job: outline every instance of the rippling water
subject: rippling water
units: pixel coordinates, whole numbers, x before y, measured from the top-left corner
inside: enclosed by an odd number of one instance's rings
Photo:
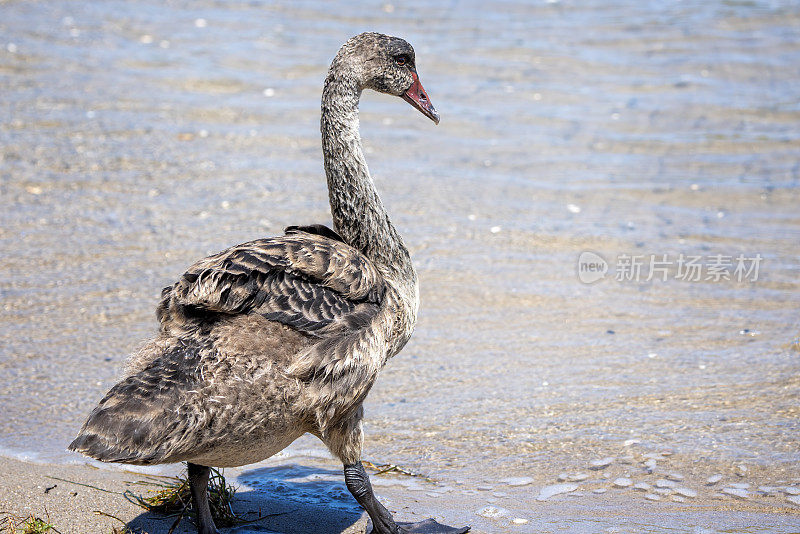
[[[249,3],[0,2],[0,187],[3,209],[0,213],[0,402],[4,407],[0,445],[5,453],[64,460],[63,448],[116,376],[127,353],[154,331],[156,296],[196,259],[232,244],[280,232],[285,225],[329,220],[318,132],[319,96],[327,65],[343,40],[364,30],[402,35],[415,45],[421,78],[443,118],[438,128],[397,99],[370,93],[362,97],[362,136],[375,180],[420,269],[423,300],[417,332],[403,353],[390,363],[368,400],[367,455],[473,486],[515,476],[555,482],[557,474],[583,471],[595,458],[633,458],[608,472],[639,474],[648,453],[668,452],[659,463],[699,481],[718,471],[759,485],[800,482],[798,309],[800,141],[800,10],[794,2],[717,2],[364,2],[350,8],[319,2]],[[761,258],[757,280],[706,280],[708,265],[715,256]],[[591,250],[609,263],[605,279],[586,285],[577,276],[578,256]],[[680,280],[676,260],[698,255],[705,271],[700,281]],[[646,262],[639,280],[615,280],[625,254]],[[523,509],[536,493],[526,486],[507,488],[506,497]],[[652,256],[670,261],[666,280],[646,278]],[[790,506],[769,494],[752,506]],[[700,498],[712,504],[726,499],[709,489]]]

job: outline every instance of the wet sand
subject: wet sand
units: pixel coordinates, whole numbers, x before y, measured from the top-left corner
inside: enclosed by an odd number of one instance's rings
[[[126,525],[134,532],[156,534],[168,531],[176,519],[146,512],[124,498],[123,493],[127,491],[143,494],[154,487],[148,484],[151,480],[136,473],[71,465],[39,465],[4,459],[0,479],[4,492],[0,497],[0,510],[13,512],[23,518],[31,514],[46,520],[64,534],[84,534],[88,532],[109,533]],[[345,533],[354,534],[365,532],[366,520],[352,510],[344,511],[322,503],[277,500],[265,494],[245,490],[238,492],[233,509],[239,516],[255,519],[260,515],[270,517],[252,524],[247,528],[223,529],[227,532]],[[197,532],[189,520],[184,519],[174,532],[183,533]]]
[[[502,533],[611,532],[618,533],[657,532],[750,532],[754,527],[771,532],[797,532],[797,509],[779,497],[783,490],[773,487],[768,494],[756,489],[757,499],[726,498],[718,491],[734,482],[707,483],[699,489],[700,499],[687,497],[680,502],[665,497],[641,502],[640,495],[658,495],[622,486],[627,482],[618,478],[611,484],[605,474],[590,471],[571,474],[567,482],[541,487],[535,481],[522,478],[510,479],[491,487],[455,483],[454,487],[402,475],[373,475],[373,483],[384,504],[402,521],[418,521],[430,516],[451,524],[471,524],[474,534]],[[7,458],[1,461],[0,485],[5,489],[0,497],[0,510],[46,518],[62,533],[110,532],[124,523],[135,532],[156,533],[168,531],[175,519],[145,512],[122,497],[125,490],[146,495],[150,479],[134,472],[83,465],[33,464]],[[348,494],[334,462],[317,457],[303,457],[302,453],[274,458],[261,464],[226,471],[226,477],[238,487],[232,510],[242,517],[263,519],[224,531],[232,533],[341,534],[364,534],[368,520]],[[174,532],[190,534],[194,532],[192,524],[185,518]],[[651,481],[654,486],[669,487],[670,475],[656,475],[664,478]],[[692,495],[683,481],[673,486],[685,495]],[[562,486],[578,486],[569,493],[555,493],[567,489]],[[524,488],[527,495],[519,499],[519,489]],[[552,497],[542,500],[544,492],[554,493]],[[518,490],[514,499],[509,497],[510,490]],[[735,476],[723,479],[741,480]]]
[[[400,511],[415,509],[491,532],[704,531],[800,530],[800,507],[790,492],[800,484],[800,404],[798,243],[800,239],[800,117],[795,90],[800,60],[800,14],[792,3],[720,2],[689,4],[587,2],[428,5],[412,1],[399,6],[380,2],[344,9],[310,1],[287,7],[270,4],[45,3],[3,2],[0,20],[0,252],[0,405],[0,463],[9,474],[63,472],[123,486],[118,473],[65,465],[84,461],[63,451],[85,417],[116,378],[125,357],[155,330],[154,309],[160,291],[198,257],[297,224],[329,221],[319,142],[319,96],[326,67],[342,40],[363,30],[377,30],[407,37],[416,47],[421,78],[443,118],[436,128],[396,98],[364,94],[361,132],[375,181],[418,266],[422,287],[420,320],[414,338],[385,370],[367,401],[366,458],[399,464],[437,479],[439,492],[380,487]],[[674,262],[681,255],[762,257],[758,280],[681,280]],[[622,254],[671,259],[667,279],[614,280],[616,261]],[[23,478],[5,478],[1,488],[21,486],[27,506],[44,506],[72,526],[90,519],[78,516]],[[307,440],[288,451],[299,467],[333,469],[320,444]],[[578,257],[590,250],[609,262],[607,278],[588,285],[578,279]],[[538,501],[541,489],[559,484],[575,490]],[[139,512],[108,501],[110,508],[132,521]],[[671,473],[684,477],[675,487],[656,485]],[[591,462],[613,457],[609,466],[592,471]],[[278,475],[260,472],[268,487]],[[614,487],[617,478],[630,478],[630,486]]]

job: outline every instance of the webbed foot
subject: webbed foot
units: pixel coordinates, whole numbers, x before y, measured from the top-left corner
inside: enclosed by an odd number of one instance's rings
[[[431,518],[416,523],[404,522],[396,522],[400,534],[464,534],[471,530],[469,526],[458,528],[443,525]],[[377,534],[382,531],[373,528],[366,531],[372,534]]]
[[[464,534],[471,530],[469,526],[458,528],[445,525],[439,523],[433,519],[431,518],[415,523],[408,523],[402,522],[398,523],[401,532],[411,534]]]

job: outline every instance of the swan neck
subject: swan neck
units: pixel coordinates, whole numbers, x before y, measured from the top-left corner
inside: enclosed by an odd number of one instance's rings
[[[407,276],[412,276],[410,256],[398,233],[392,224],[374,185],[363,152],[359,129],[358,107],[361,91],[355,77],[337,71],[335,62],[326,80],[322,101],[321,127],[324,162],[328,185],[331,210],[334,227],[347,243],[359,250],[376,263],[393,271],[407,271]]]

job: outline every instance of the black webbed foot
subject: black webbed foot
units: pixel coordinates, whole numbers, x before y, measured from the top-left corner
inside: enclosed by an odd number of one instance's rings
[[[404,522],[396,522],[400,534],[464,534],[471,530],[469,526],[459,528],[443,525],[431,518],[416,523]],[[373,528],[366,531],[372,534],[378,534],[379,531]]]
[[[398,523],[401,532],[411,534],[464,534],[471,530],[469,526],[459,528],[443,525],[431,518],[430,518],[423,521],[415,523]]]

